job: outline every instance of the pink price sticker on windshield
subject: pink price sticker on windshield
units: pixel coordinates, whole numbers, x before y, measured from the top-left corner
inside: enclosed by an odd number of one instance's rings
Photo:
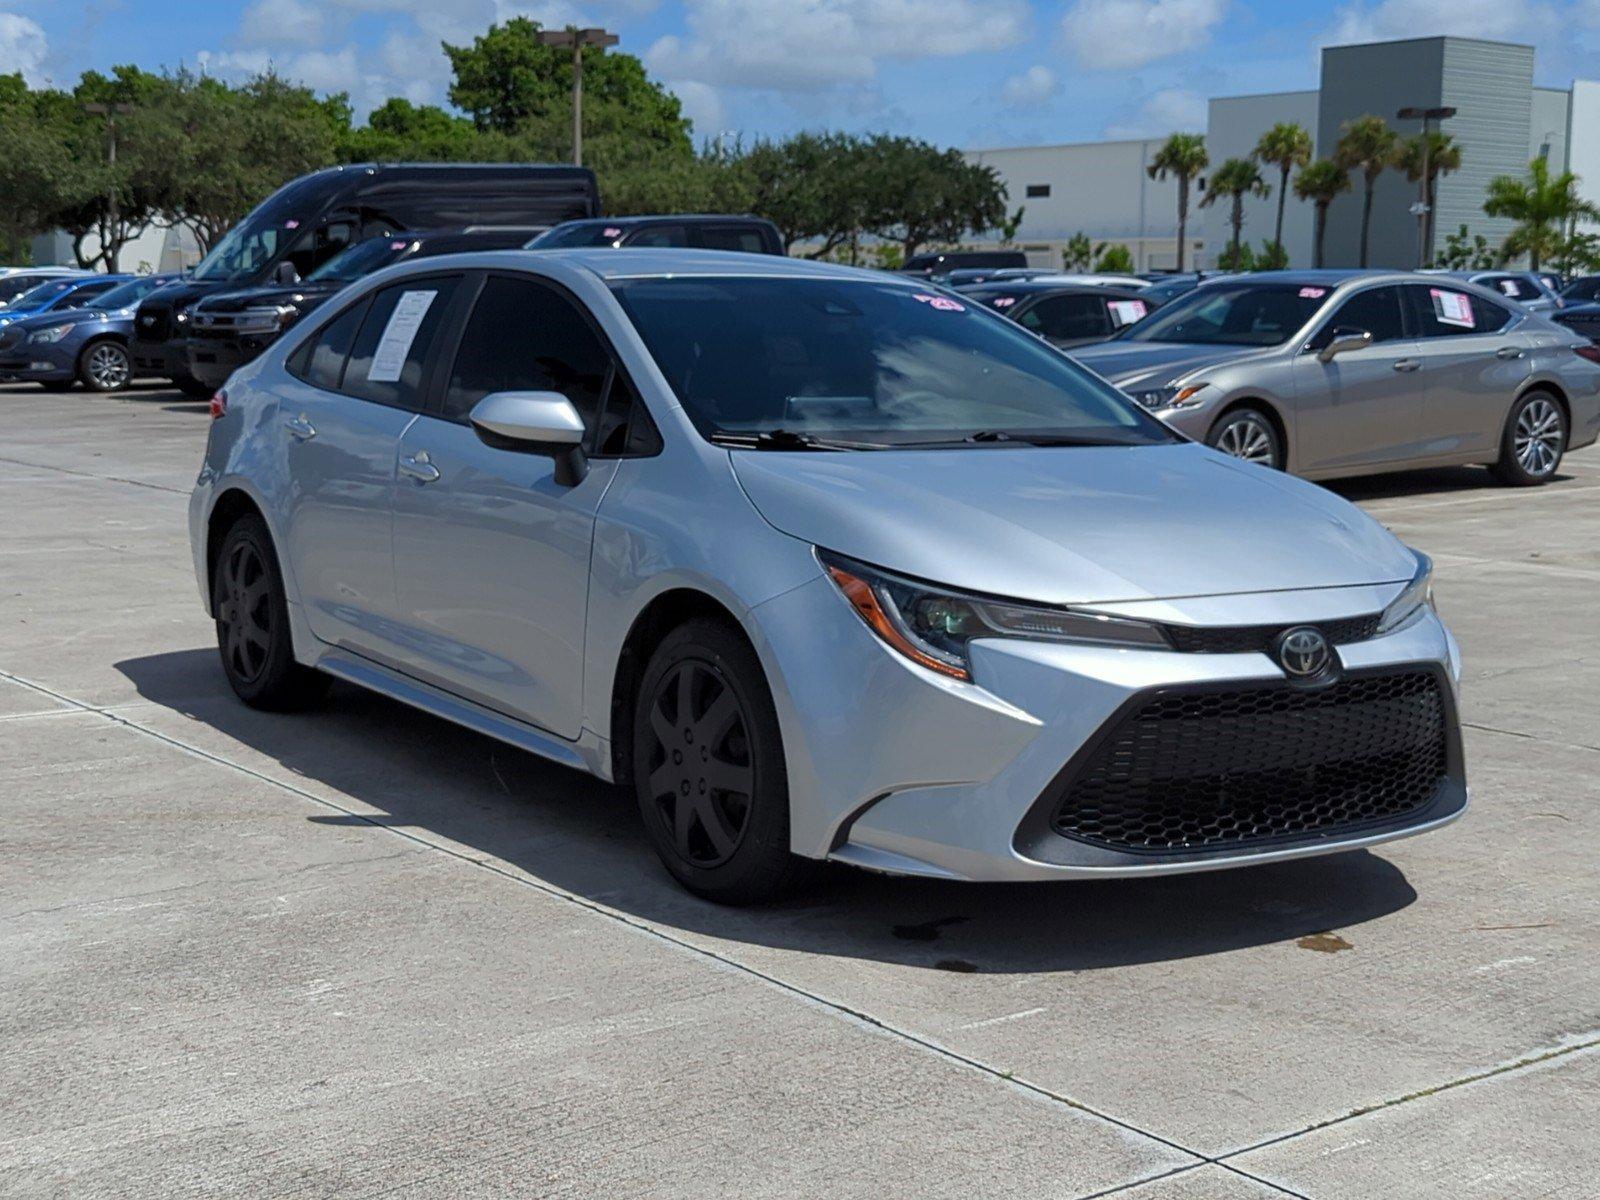
[[[1015,304],[1017,300],[1013,297],[1001,296],[992,301],[992,306],[996,308],[1002,308],[1009,307]]]
[[[299,228],[300,223],[298,219],[290,219],[285,221],[284,228],[291,230]]]
[[[390,243],[390,248],[397,251],[405,249],[408,243],[405,241],[394,241]]]
[[[912,298],[920,302],[926,303],[932,308],[942,311],[957,312],[965,312],[965,306],[953,299],[945,296],[920,293],[915,293]]]
[[[1300,288],[1298,294],[1300,298],[1313,299],[1320,299],[1327,293],[1327,288],[1308,286]]]
[[[620,236],[624,231],[619,227],[608,227],[603,230],[603,236],[607,238],[614,238]]]

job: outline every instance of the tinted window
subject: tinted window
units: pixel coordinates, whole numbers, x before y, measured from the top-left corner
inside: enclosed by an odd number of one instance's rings
[[[1501,275],[1479,279],[1480,284],[1520,302],[1540,299],[1540,292],[1531,281],[1514,275]]]
[[[60,307],[67,308],[80,308],[88,305],[99,297],[119,286],[124,280],[114,279],[86,284],[76,289],[62,300]]]
[[[312,385],[327,391],[339,391],[347,357],[370,302],[370,298],[363,298],[330,321],[306,345],[296,352],[290,367],[291,371]]]
[[[108,290],[99,297],[97,306],[112,310],[128,307],[136,303],[152,291],[172,281],[172,276],[152,276],[135,279]]]
[[[1322,306],[1330,289],[1326,287],[1279,284],[1221,283],[1210,284],[1168,304],[1128,331],[1128,340],[1170,343],[1278,345],[1303,327]]]
[[[1564,298],[1591,301],[1600,295],[1600,276],[1588,276],[1574,281],[1566,287],[1562,294]]]
[[[599,455],[610,456],[626,454],[653,454],[660,449],[659,435],[644,406],[626,375],[619,370],[614,370],[594,438],[594,452]]]
[[[527,248],[550,249],[580,247],[611,246],[625,231],[622,226],[600,222],[573,222],[561,224],[540,234],[527,243]]]
[[[1357,293],[1342,304],[1312,342],[1312,347],[1318,349],[1330,342],[1336,329],[1356,329],[1371,333],[1374,344],[1406,337],[1401,305],[1401,297],[1398,287],[1380,287]]]
[[[1023,312],[1017,319],[1019,324],[1051,340],[1066,340],[1102,336],[1111,332],[1103,298],[1083,295],[1067,295],[1044,298]]]
[[[626,238],[624,244],[630,247],[661,248],[684,247],[689,244],[688,232],[683,225],[665,225],[663,226],[652,226],[636,231]]]
[[[1137,444],[1166,441],[1170,435],[1110,387],[1030,335],[968,301],[895,283],[819,278],[722,277],[693,279],[652,278],[617,281],[612,287],[691,420],[704,435],[750,435],[778,429],[885,444],[948,443],[979,431],[1086,439],[1100,443]]]
[[[429,350],[460,280],[454,277],[434,278],[423,277],[392,285],[375,294],[352,346],[340,390],[349,395],[392,406],[418,408]]]
[[[725,225],[701,226],[697,231],[699,244],[702,248],[753,253],[766,253],[768,247],[760,229],[749,226]]]
[[[464,330],[457,352],[445,402],[445,416],[462,420],[483,396],[498,391],[555,391],[567,396],[592,429],[612,363],[608,352],[578,307],[552,288],[526,278],[491,276],[486,282]]]
[[[1413,315],[1422,337],[1462,336],[1497,331],[1515,315],[1505,307],[1470,293],[1447,287],[1409,285],[1406,289],[1411,296]]]
[[[70,289],[74,284],[75,280],[68,278],[47,281],[42,283],[35,279],[32,286],[16,296],[9,306],[21,309],[42,306]]]

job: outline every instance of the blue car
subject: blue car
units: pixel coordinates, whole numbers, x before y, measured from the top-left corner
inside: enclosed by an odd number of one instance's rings
[[[128,349],[136,307],[150,292],[181,277],[176,274],[142,276],[105,276],[84,280],[63,280],[58,283],[82,285],[49,298],[49,305],[26,316],[13,316],[11,307],[0,308],[0,321],[8,322],[0,331],[0,380],[38,382],[47,390],[66,391],[79,381],[92,391],[111,392],[125,387],[136,374]],[[25,301],[33,292],[18,298]]]

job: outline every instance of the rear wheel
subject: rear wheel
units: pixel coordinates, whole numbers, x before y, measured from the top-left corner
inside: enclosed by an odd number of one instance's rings
[[[786,766],[776,714],[760,663],[745,640],[723,623],[695,619],[672,631],[661,642],[644,673],[636,702],[632,752],[636,796],[649,838],[666,867],[685,888],[709,900],[733,905],[770,901],[794,887],[809,866],[790,851]]]
[[[1276,429],[1270,419],[1258,409],[1245,407],[1226,413],[1212,428],[1207,438],[1207,444],[1231,456],[1282,470],[1284,463],[1284,449]]]
[[[1512,407],[1502,434],[1500,458],[1490,469],[1501,482],[1514,486],[1531,486],[1544,483],[1555,474],[1564,453],[1567,441],[1566,416],[1560,404],[1552,395],[1542,391],[1532,391],[1520,398]]]
[[[305,707],[321,699],[330,683],[328,677],[295,662],[282,580],[267,528],[260,516],[249,514],[240,517],[227,532],[216,560],[213,593],[219,649],[225,674],[238,697],[252,707],[274,710],[290,710]]]
[[[113,392],[126,387],[132,377],[132,362],[127,348],[117,341],[106,339],[88,344],[80,355],[77,366],[77,376],[87,389],[98,392]]]

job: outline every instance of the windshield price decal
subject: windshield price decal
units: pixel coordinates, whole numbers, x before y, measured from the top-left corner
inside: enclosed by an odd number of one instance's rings
[[[1325,295],[1327,289],[1319,287],[1307,286],[1300,289],[1298,294],[1300,298],[1313,299],[1320,299]]]
[[[1002,308],[1009,307],[1015,304],[1017,300],[1013,297],[1003,296],[997,298],[992,301],[992,306],[996,308]]]
[[[408,355],[424,317],[437,294],[437,291],[405,291],[393,310],[369,367],[367,379],[372,382],[398,382]]]
[[[965,306],[953,299],[945,296],[921,293],[913,293],[912,298],[917,301],[928,304],[932,308],[942,311],[959,312],[965,312]]]
[[[1145,302],[1141,300],[1110,301],[1108,305],[1114,326],[1120,327],[1133,324],[1143,319],[1148,310]]]
[[[1436,318],[1440,323],[1466,328],[1475,328],[1475,319],[1469,299],[1465,294],[1445,291],[1438,289],[1429,289]]]

